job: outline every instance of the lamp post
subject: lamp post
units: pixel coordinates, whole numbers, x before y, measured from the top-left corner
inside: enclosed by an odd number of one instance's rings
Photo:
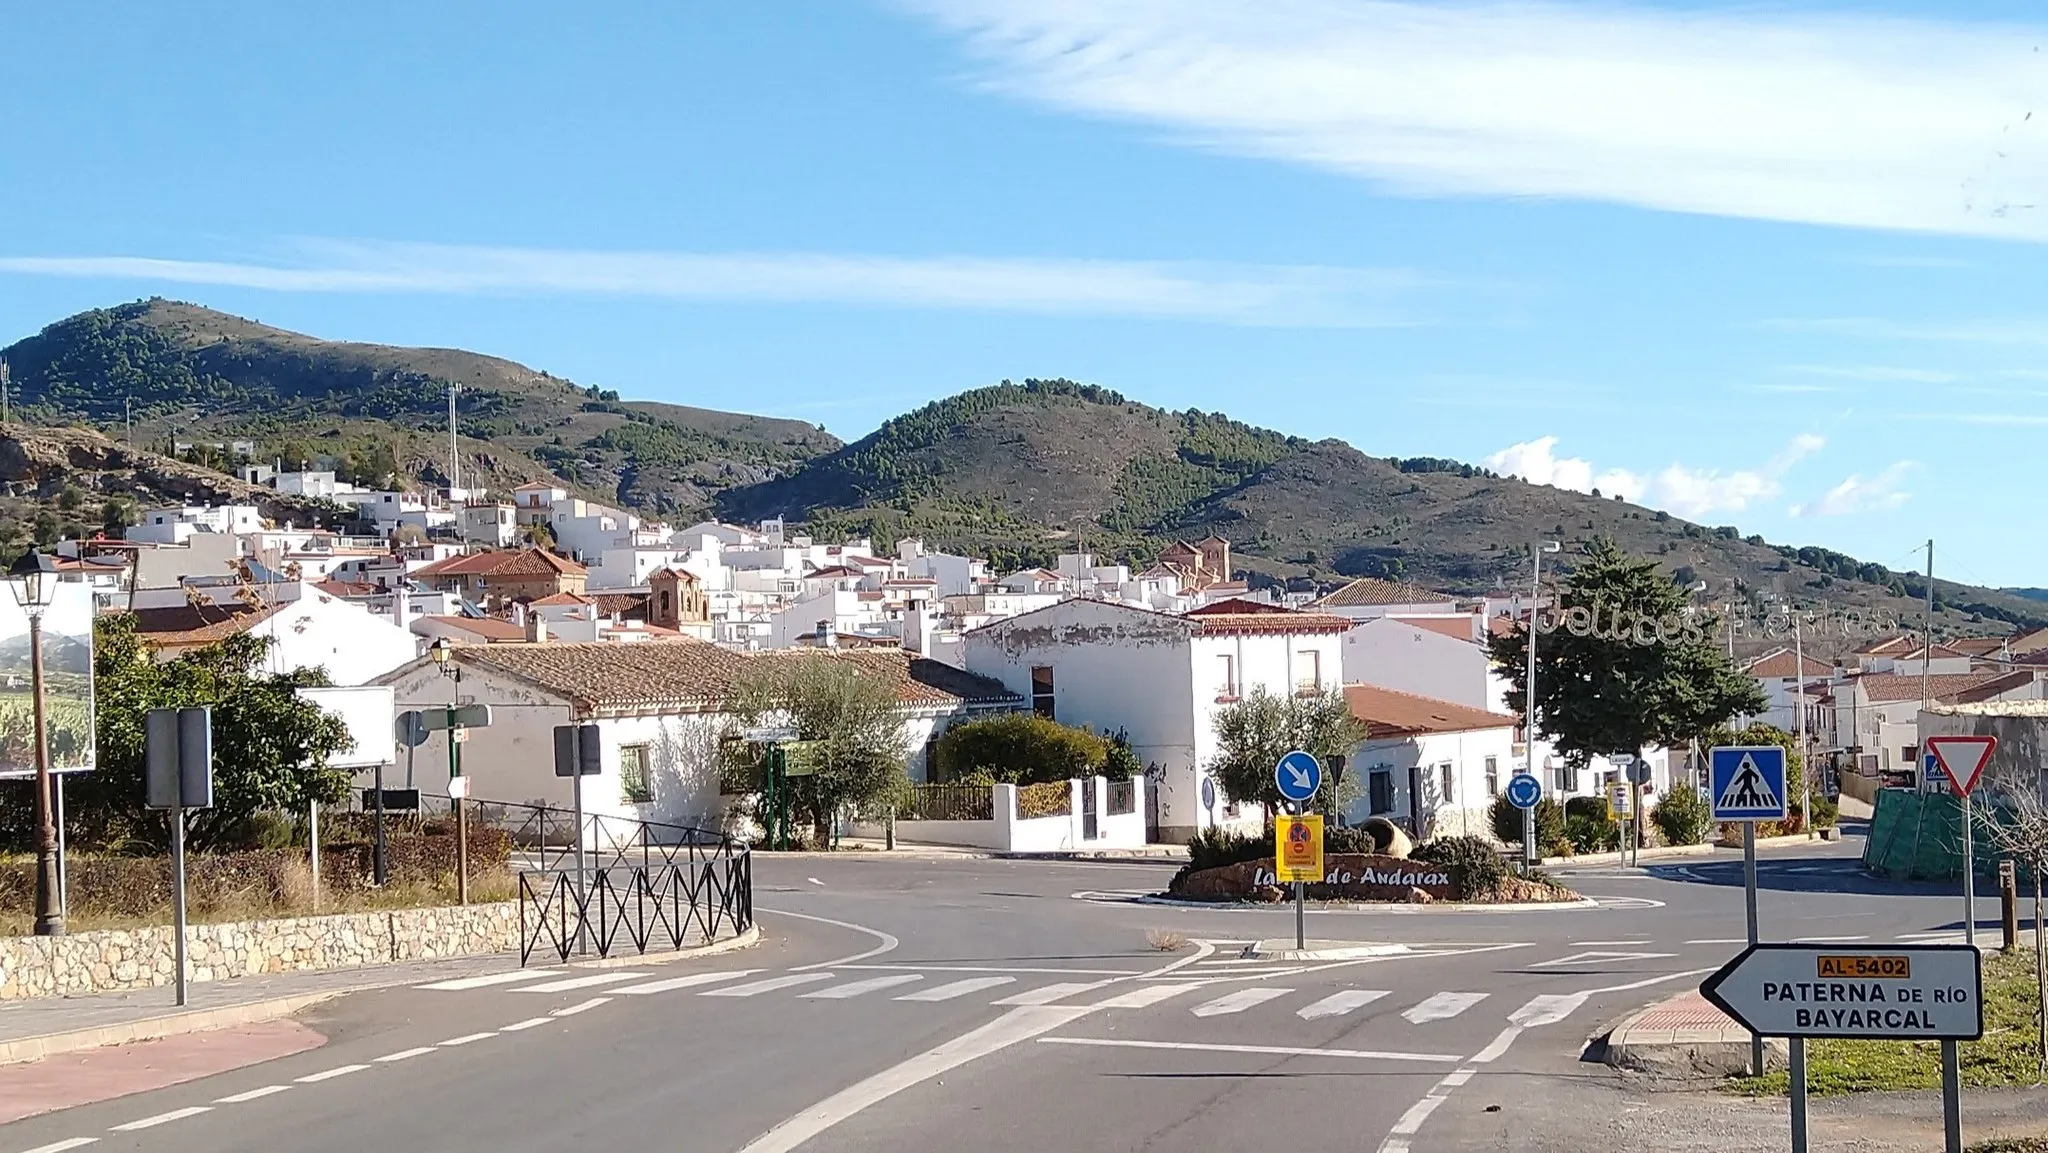
[[[465,786],[454,784],[461,779],[460,746],[455,719],[456,709],[460,702],[461,669],[459,663],[452,661],[453,646],[446,636],[435,640],[429,647],[429,657],[444,677],[451,679],[455,687],[455,698],[447,708],[447,725],[452,807],[456,821],[457,853],[456,869],[458,903],[466,906],[468,897]]]
[[[1524,728],[1525,732],[1525,771],[1532,777],[1536,777],[1536,679],[1537,663],[1536,648],[1538,603],[1540,596],[1541,557],[1546,553],[1561,553],[1561,542],[1537,542],[1532,548],[1532,584],[1529,617],[1527,624],[1527,674],[1525,684]],[[1535,811],[1533,806],[1523,811],[1524,867],[1534,867],[1538,859],[1538,847],[1535,842]]]
[[[51,561],[33,549],[14,565],[10,573],[17,578],[11,590],[28,617],[34,742],[37,828],[36,847],[37,859],[34,933],[39,936],[59,936],[66,931],[60,902],[57,834],[54,816],[52,782],[48,751],[44,669],[41,642],[41,617],[54,598],[56,581]]]

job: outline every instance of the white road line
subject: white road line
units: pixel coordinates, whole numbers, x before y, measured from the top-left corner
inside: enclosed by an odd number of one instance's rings
[[[143,1130],[178,1120],[212,1111],[211,1106],[192,1106],[158,1114],[123,1124],[110,1127],[111,1132],[130,1132]]]
[[[431,1053],[437,1051],[431,1046],[411,1048],[382,1056],[374,1059],[376,1063],[387,1063],[396,1062]]]
[[[551,1011],[550,1016],[554,1018],[563,1018],[576,1015],[610,1002],[612,998],[608,996],[600,996],[569,1006]]]
[[[1240,990],[1214,999],[1194,1007],[1190,1011],[1195,1017],[1206,1017],[1233,1014],[1294,992],[1289,988],[1259,987]]]
[[[1159,1003],[1199,985],[1192,983],[1162,983],[1138,987],[1096,1003],[1095,1008],[1116,1009],[1140,1009]]]
[[[367,1069],[371,1066],[364,1064],[352,1064],[337,1067],[301,1077],[295,1079],[297,1083],[308,1084],[321,1082]]]
[[[1458,1076],[1455,1071],[1438,1082],[1426,1095],[1407,1110],[1394,1124],[1387,1139],[1380,1146],[1381,1153],[1405,1153],[1409,1146],[1409,1141],[1427,1119],[1448,1097],[1455,1085],[1450,1078]]]
[[[500,1032],[517,1032],[547,1024],[556,1019],[548,1016],[527,1019],[501,1027]]]
[[[1616,952],[1595,950],[1576,953],[1552,960],[1530,964],[1527,968],[1534,969],[1572,965],[1591,965],[1613,962],[1670,958],[1673,954],[1657,952]]]
[[[697,995],[712,997],[751,997],[759,994],[821,981],[833,980],[834,974],[827,972],[804,972],[789,974],[741,985],[708,990]]]
[[[621,972],[599,973],[522,987],[513,991],[523,993],[555,993],[643,979],[654,975],[647,972]]]
[[[236,1104],[248,1102],[290,1090],[290,1085],[274,1084],[216,1099],[214,1104]]]
[[[1012,966],[926,965],[896,964],[831,965],[835,969],[937,972],[954,973],[996,973],[1042,975],[1112,976],[1139,976],[1141,971],[1117,969],[1032,967]]]
[[[1469,1068],[1457,1070],[1443,1078],[1442,1082],[1444,1086],[1453,1088],[1461,1086],[1469,1081],[1476,1071]]]
[[[1296,1015],[1303,1020],[1312,1020],[1345,1014],[1389,995],[1387,990],[1354,989],[1341,991],[1318,1000],[1298,1010]]]
[[[1432,1063],[1453,1063],[1461,1059],[1455,1055],[1306,1047],[1151,1041],[1115,1038],[1041,1037],[1039,1043],[1077,1046],[1196,1051],[1265,1055],[1387,1060]]]
[[[496,1031],[487,1031],[468,1034],[445,1040],[439,1043],[437,1047],[458,1047],[493,1037],[497,1035]]]
[[[749,969],[743,970],[693,974],[614,989],[612,995],[651,995],[750,976],[762,970]]]
[[[1504,1054],[1523,1030],[1520,1025],[1511,1025],[1500,1033],[1484,1048],[1470,1060],[1472,1064],[1490,1063]]]
[[[995,1006],[1043,1006],[1066,997],[1098,988],[1108,982],[1099,981],[1084,983],[1055,983],[990,1002]]]
[[[24,1151],[24,1153],[65,1153],[70,1150],[96,1143],[100,1139],[95,1137],[82,1137],[65,1139]]]
[[[1400,1016],[1414,1024],[1423,1024],[1431,1021],[1455,1017],[1485,999],[1489,994],[1466,992],[1439,992],[1403,1012]]]
[[[794,1115],[742,1147],[737,1153],[790,1153],[840,1122],[893,1095],[961,1065],[1062,1026],[1094,1011],[1088,1006],[1029,1006],[1017,1008],[989,1023],[861,1081]]]
[[[1844,943],[1862,941],[1870,939],[1867,935],[1839,935],[1835,936],[1799,936],[1792,939],[1795,943]]]
[[[879,940],[881,944],[876,947],[854,955],[808,965],[794,967],[793,972],[811,969],[825,969],[854,963],[895,950],[900,944],[899,939],[889,933],[852,923],[819,916],[788,911],[773,910],[757,907],[756,913],[766,913],[772,916],[785,916],[829,925],[869,935]]]
[[[1589,993],[1582,992],[1570,994],[1553,994],[1537,995],[1508,1017],[1509,1023],[1526,1028],[1532,1028],[1555,1023],[1563,1020],[1584,1004],[1589,997]]]
[[[923,979],[923,975],[911,973],[876,977],[829,987],[801,995],[807,999],[848,999],[871,992],[917,982]]]
[[[987,989],[998,987],[1015,982],[1015,977],[1003,976],[965,979],[899,996],[893,1000],[912,1002],[940,1002]]]
[[[467,990],[514,983],[535,978],[560,974],[565,970],[541,968],[521,970],[448,980],[415,986],[414,988],[426,990],[453,991]]]
[[[1649,945],[1651,941],[1644,939],[1632,939],[1630,940],[1592,940],[1574,941],[1570,944],[1577,946],[1636,946]]]
[[[1746,945],[1748,942],[1746,938],[1720,938],[1718,939],[1695,939],[1684,941],[1684,945]]]

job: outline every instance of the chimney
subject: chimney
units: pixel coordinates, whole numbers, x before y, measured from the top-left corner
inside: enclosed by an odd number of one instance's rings
[[[821,647],[835,650],[838,646],[836,634],[832,619],[823,619],[817,622],[816,635]]]
[[[411,622],[411,610],[408,588],[402,580],[392,594],[392,612],[393,624],[402,629],[408,629]]]
[[[916,657],[928,658],[932,656],[932,632],[935,621],[927,600],[920,599],[909,602],[904,621],[903,648]]]
[[[525,624],[526,640],[531,643],[545,643],[548,639],[548,632],[546,622],[543,616],[537,612],[529,612],[525,618]]]

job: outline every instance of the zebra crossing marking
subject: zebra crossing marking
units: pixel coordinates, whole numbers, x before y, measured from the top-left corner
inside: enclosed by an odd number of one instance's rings
[[[566,970],[541,968],[517,970],[442,981],[414,986],[418,989],[440,991],[461,991],[531,980],[537,977],[561,975]]]
[[[1198,986],[1192,983],[1164,983],[1140,986],[1097,1003],[1094,1007],[1114,1009],[1140,1009],[1162,1002]]]
[[[1389,995],[1388,990],[1344,990],[1325,997],[1298,1010],[1296,1015],[1303,1020],[1313,1020],[1325,1017],[1347,1014],[1357,1009]]]
[[[1291,988],[1255,987],[1241,990],[1219,997],[1194,1007],[1191,1011],[1195,1017],[1206,1017],[1233,1014],[1293,992]]]
[[[546,982],[536,985],[521,987],[513,991],[523,993],[555,993],[643,979],[652,975],[644,972],[621,971],[594,974]]]
[[[805,999],[847,999],[871,992],[917,982],[923,980],[922,974],[911,973],[881,976],[834,986],[802,994]]]
[[[794,973],[741,985],[703,991],[696,995],[711,997],[751,997],[759,994],[811,983],[822,980],[831,980],[836,976],[830,972],[814,972]]]
[[[1422,1024],[1437,1020],[1453,1018],[1487,998],[1489,994],[1466,992],[1439,992],[1403,1012],[1400,1016],[1414,1024]]]
[[[720,972],[694,974],[623,987],[613,990],[614,995],[649,995],[669,992],[674,990],[721,982],[751,975],[761,971],[750,969]]]
[[[1045,1005],[1072,995],[1096,989],[1107,983],[1103,981],[1082,983],[1056,983],[991,1002],[994,1006],[1036,1006]]]
[[[942,1002],[973,993],[1014,983],[1017,978],[1006,976],[965,979],[899,996],[893,999],[898,1001],[919,1002]]]

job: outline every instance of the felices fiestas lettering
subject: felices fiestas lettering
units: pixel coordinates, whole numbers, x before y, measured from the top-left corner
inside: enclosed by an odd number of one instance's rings
[[[1817,981],[1813,982],[1764,982],[1761,995],[1764,1002],[1793,1003],[1797,1028],[1863,1029],[1902,1032],[1934,1032],[1935,1026],[1920,1004],[1923,990],[1910,986],[1887,986],[1876,982]],[[1949,996],[1937,996],[1938,1000],[1949,1001]]]

